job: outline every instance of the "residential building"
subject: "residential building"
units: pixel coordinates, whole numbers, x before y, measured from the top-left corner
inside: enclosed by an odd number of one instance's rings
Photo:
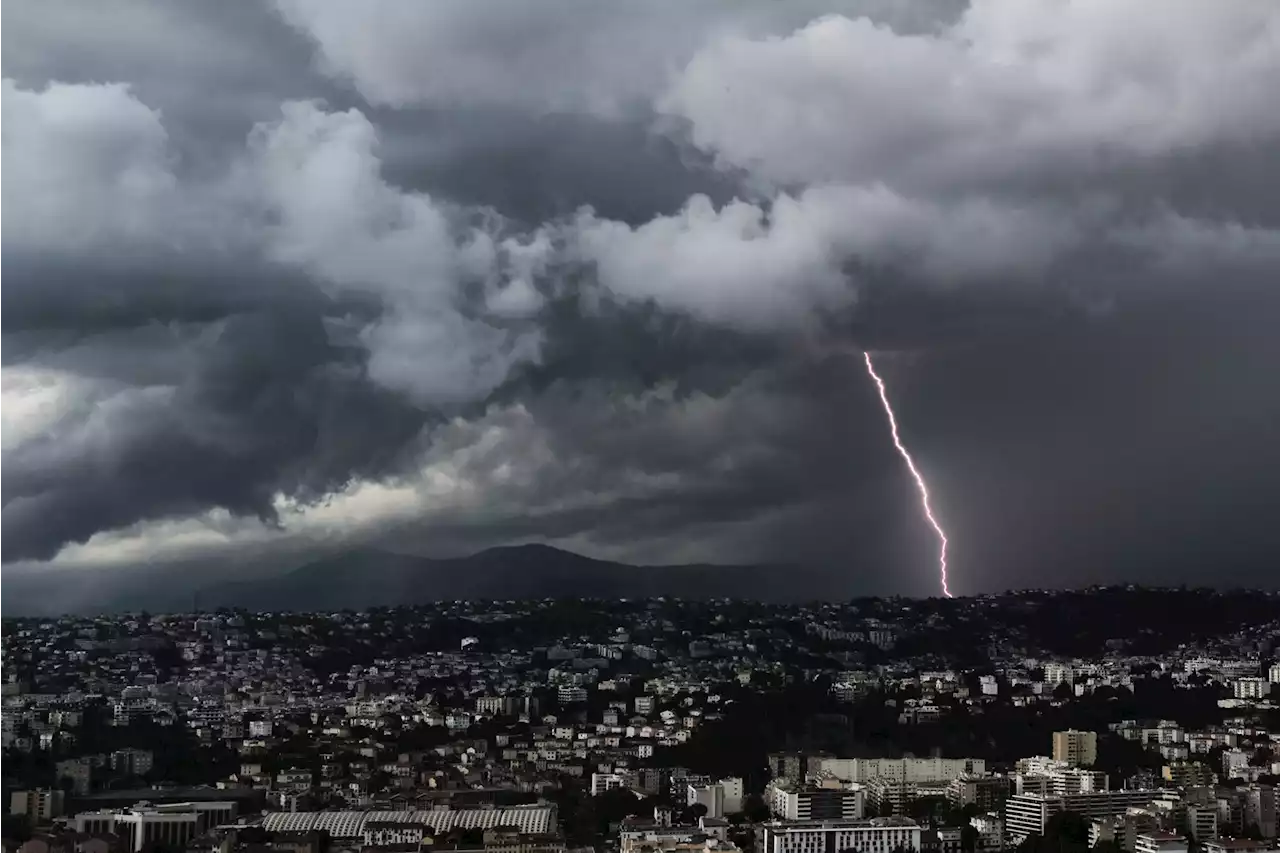
[[[691,807],[699,804],[705,807],[705,815],[714,818],[721,818],[725,815],[724,796],[724,788],[717,784],[700,785],[696,784],[688,784],[686,788],[686,804]]]
[[[916,799],[918,792],[918,783],[884,777],[875,777],[866,784],[866,799],[881,815],[900,814],[905,812],[907,804]]]
[[[865,812],[866,792],[863,786],[852,783],[850,788],[846,789],[812,786],[795,786],[784,783],[773,783],[766,790],[766,801],[775,817],[787,820],[855,820],[863,818]]]
[[[1201,842],[1218,837],[1218,812],[1215,804],[1191,804],[1186,807],[1186,825],[1188,833],[1192,839]]]
[[[972,805],[977,807],[982,812],[997,810],[1002,807],[1005,800],[1012,793],[1013,781],[1010,777],[1002,775],[981,775],[979,776],[965,776],[952,780],[947,786],[947,799],[950,804],[957,807]]]
[[[597,773],[592,773],[591,780],[591,792],[592,796],[598,796],[610,790],[626,787],[628,783],[627,777],[619,773]]]
[[[1016,844],[1032,834],[1042,834],[1049,819],[1055,814],[1065,811],[1075,812],[1088,819],[1124,814],[1129,808],[1146,806],[1157,796],[1155,791],[1121,790],[1077,794],[1066,796],[1049,796],[1038,794],[1015,794],[1005,801],[1005,825],[1007,837]]]
[[[1172,762],[1162,767],[1162,778],[1177,787],[1192,787],[1209,786],[1216,783],[1216,775],[1208,765],[1199,761],[1181,760]]]
[[[1245,677],[1236,679],[1232,684],[1234,698],[1242,700],[1260,700],[1269,697],[1272,685],[1269,680],[1259,677]]]
[[[150,772],[154,763],[153,751],[149,750],[129,748],[114,751],[110,755],[109,764],[113,771],[127,775],[144,775]]]
[[[1054,731],[1052,738],[1052,753],[1054,760],[1063,762],[1074,767],[1088,767],[1097,761],[1097,732],[1070,729],[1065,731]]]
[[[1137,835],[1134,853],[1188,853],[1188,839],[1184,836],[1175,833],[1155,832],[1147,832]]]
[[[758,827],[758,850],[762,853],[834,853],[838,851],[858,851],[862,853],[888,853],[896,849],[921,850],[921,826],[909,818],[891,817],[853,821],[830,821],[768,822]]]
[[[963,758],[952,759],[933,757],[926,758],[821,758],[818,763],[818,770],[841,781],[864,783],[874,778],[881,777],[907,782],[946,782],[963,776],[984,774],[986,770],[985,759]]]
[[[11,794],[9,814],[14,815],[24,815],[28,817],[32,825],[44,824],[65,813],[66,793],[61,790],[36,790],[16,791]]]

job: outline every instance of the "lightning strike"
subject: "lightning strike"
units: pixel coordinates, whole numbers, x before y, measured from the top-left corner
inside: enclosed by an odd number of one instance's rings
[[[930,503],[930,496],[926,482],[916,466],[912,457],[900,438],[895,414],[887,395],[885,383],[876,371],[870,353],[863,351],[867,372],[875,383],[889,423],[893,443],[902,457],[918,488],[923,514],[935,532],[939,542],[939,562],[940,578],[943,595],[948,598],[953,597],[948,584],[947,549],[948,541],[945,532],[933,513]]]

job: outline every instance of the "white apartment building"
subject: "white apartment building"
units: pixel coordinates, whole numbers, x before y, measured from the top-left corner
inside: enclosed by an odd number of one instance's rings
[[[701,785],[689,784],[686,789],[686,805],[690,806],[701,805],[706,809],[705,816],[713,818],[723,818],[725,814],[725,805],[724,788],[718,784]]]
[[[1059,796],[1108,790],[1109,784],[1106,773],[1088,770],[1073,766],[1066,761],[1042,756],[1019,759],[1016,765],[1018,772],[1014,780],[1014,791],[1018,794],[1028,794],[1032,793]]]
[[[1049,663],[1044,666],[1044,684],[1051,688],[1063,683],[1071,683],[1074,679],[1074,672],[1071,666],[1058,663]]]
[[[1268,679],[1272,684],[1280,683],[1280,663],[1275,663],[1268,669]]]
[[[824,758],[819,761],[818,771],[844,782],[864,783],[873,778],[882,777],[905,782],[945,782],[967,775],[980,775],[986,773],[985,760],[976,758],[963,758],[951,759],[934,757],[930,758]]]
[[[1146,806],[1157,797],[1157,791],[1121,790],[1077,794],[1066,796],[1049,796],[1037,794],[1015,794],[1005,801],[1005,829],[1008,840],[1012,843],[1019,843],[1031,834],[1042,834],[1050,817],[1064,810],[1079,813],[1086,819],[1106,817],[1125,813],[1129,808]]]
[[[829,788],[810,786],[796,786],[782,781],[768,786],[764,795],[772,814],[777,818],[793,821],[834,820],[859,820],[865,816],[866,792],[864,786],[850,782],[848,788]]]
[[[1244,700],[1260,700],[1270,696],[1271,682],[1267,679],[1256,677],[1237,678],[1232,684],[1234,698]]]
[[[855,851],[859,853],[889,853],[897,849],[919,850],[921,846],[921,826],[908,818],[892,817],[852,821],[835,821],[769,822],[761,826],[759,853],[834,853],[838,851]]]
[[[726,815],[736,814],[742,812],[745,795],[744,780],[739,777],[728,777],[720,780],[718,784],[724,789],[724,811]]]
[[[591,796],[598,796],[610,790],[626,787],[629,781],[626,775],[618,773],[601,773],[597,772],[592,774],[591,781]]]
[[[875,777],[866,784],[867,800],[882,814],[903,814],[908,804],[920,797],[919,783],[897,780],[887,777]]]

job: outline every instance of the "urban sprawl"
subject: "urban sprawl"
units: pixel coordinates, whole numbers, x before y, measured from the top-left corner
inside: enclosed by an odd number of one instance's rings
[[[315,614],[246,611],[4,620],[4,847],[24,853],[432,853],[556,853],[587,849],[625,853],[978,853],[984,851],[1143,853],[1249,853],[1277,848],[1277,789],[1280,773],[1280,596],[1128,587],[1068,592],[1028,592],[952,600],[869,599],[803,606],[683,600],[479,602]]]

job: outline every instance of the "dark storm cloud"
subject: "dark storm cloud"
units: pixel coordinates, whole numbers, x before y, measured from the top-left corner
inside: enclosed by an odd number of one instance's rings
[[[1280,128],[1270,101],[1280,15],[1269,0],[1154,8],[1149,2],[713,2],[591,7],[572,2],[489,8],[473,2],[340,4],[285,0],[260,4],[136,3],[117,15],[67,2],[6,9],[4,183],[5,559],[102,564],[305,556],[373,538],[431,552],[543,537],[620,557],[806,561],[849,572],[850,589],[933,591],[930,543],[855,351],[874,347],[954,539],[960,589],[1099,576],[1157,576],[1156,565],[1239,541],[1241,567],[1274,546],[1249,519],[1276,494],[1258,467],[1275,414],[1266,371],[1280,308],[1268,289],[1280,270],[1280,178],[1271,157]]]
[[[491,491],[497,505],[484,510],[398,524],[385,531],[386,540],[407,548],[472,550],[490,539],[570,539],[589,530],[591,545],[648,559],[636,543],[665,543],[652,552],[667,560],[830,560],[833,548],[858,546],[864,554],[909,540],[905,524],[889,535],[859,532],[860,544],[850,539],[838,547],[827,534],[824,545],[778,536],[790,528],[792,516],[843,513],[848,524],[899,516],[893,496],[906,495],[897,485],[900,473],[894,457],[884,452],[883,422],[869,416],[861,363],[855,352],[836,352],[820,357],[800,351],[778,355],[771,365],[722,394],[666,384],[647,394],[620,396],[611,382],[561,383],[524,402],[527,416],[481,422],[477,430],[504,423],[503,442],[490,451],[500,459],[555,459],[526,482],[519,474]],[[851,567],[844,590],[885,588],[869,563]],[[930,589],[931,578],[898,578],[917,591]],[[478,471],[489,471],[489,459],[474,459]]]
[[[440,193],[461,203],[492,207],[530,227],[569,215],[587,205],[607,217],[638,225],[656,214],[676,212],[692,194],[703,193],[723,203],[742,190],[740,176],[715,168],[710,156],[653,130],[641,121],[621,122],[574,114],[534,115],[474,109],[466,110],[374,111],[383,133],[384,174],[398,185]]]
[[[261,310],[222,319],[192,344],[189,369],[175,384],[116,389],[78,420],[24,443],[18,453],[7,454],[4,469],[4,535],[6,560],[49,559],[67,542],[83,542],[96,532],[128,526],[139,521],[197,513],[214,506],[274,520],[273,500],[277,492],[315,500],[356,477],[377,477],[400,470],[405,462],[397,457],[422,426],[424,414],[395,395],[372,386],[364,378],[358,356],[343,352],[329,341],[320,316],[310,313]],[[69,364],[92,376],[93,363]]]

